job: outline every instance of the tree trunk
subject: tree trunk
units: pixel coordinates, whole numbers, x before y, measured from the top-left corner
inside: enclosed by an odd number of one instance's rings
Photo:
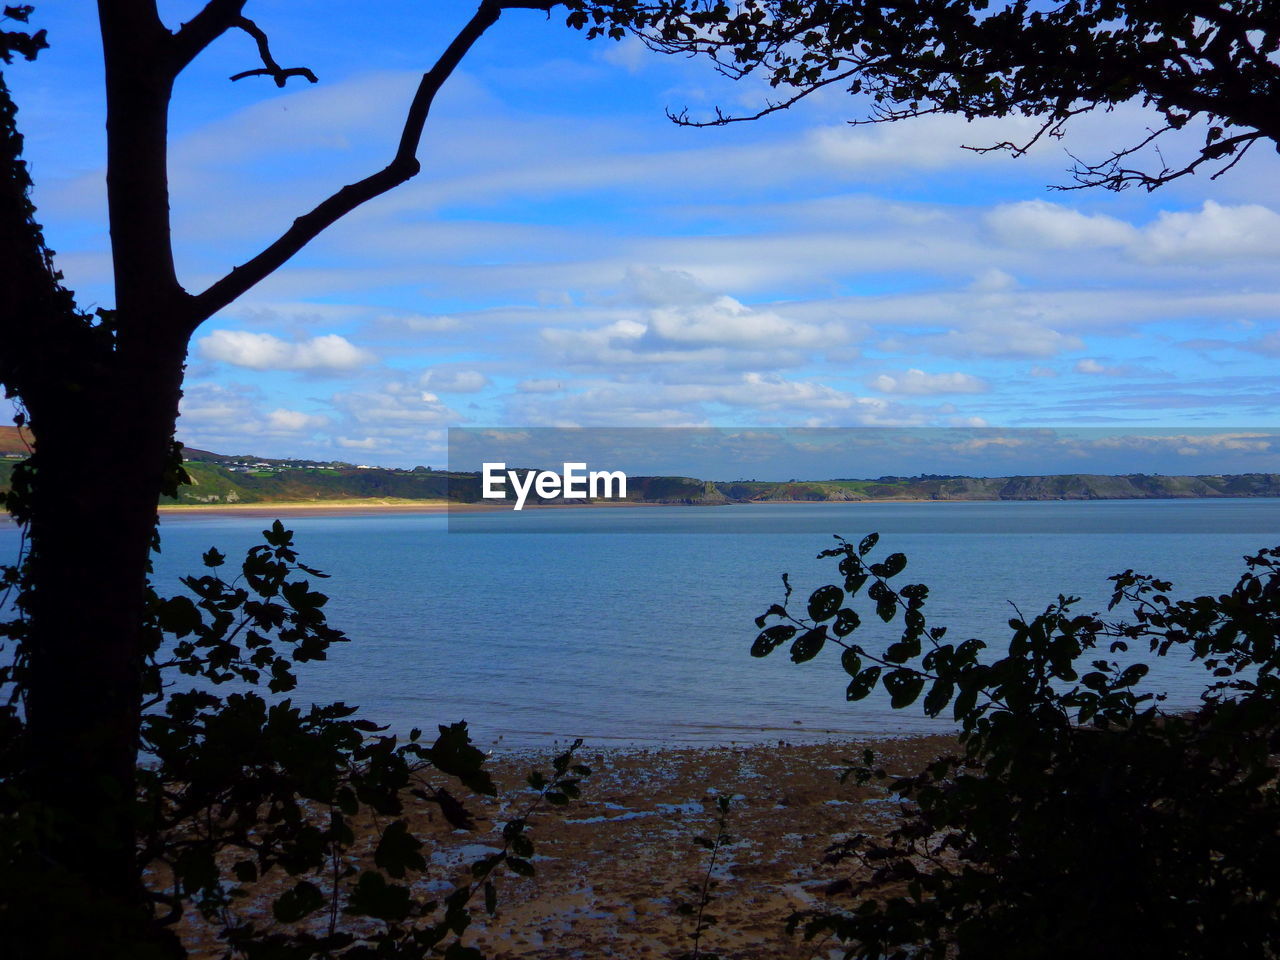
[[[27,758],[31,789],[55,830],[43,853],[72,888],[60,899],[69,912],[64,923],[40,925],[71,940],[50,944],[47,956],[161,956],[135,855],[135,783],[141,702],[142,625],[156,506],[170,462],[185,345],[152,344],[145,362],[127,363],[119,353],[98,383],[64,383],[25,397],[36,439],[30,534],[33,591],[30,608],[30,678],[27,687]]]

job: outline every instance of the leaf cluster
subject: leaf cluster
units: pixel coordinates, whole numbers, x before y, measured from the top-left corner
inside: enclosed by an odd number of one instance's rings
[[[792,659],[802,663],[831,643],[840,647],[850,700],[862,700],[881,687],[899,710],[919,702],[930,717],[949,709],[959,728],[958,750],[907,776],[887,776],[869,751],[847,773],[863,783],[883,783],[902,803],[902,818],[885,838],[856,834],[834,842],[826,859],[847,873],[828,888],[829,906],[792,917],[792,926],[811,938],[835,936],[851,957],[1063,958],[1098,954],[1129,958],[1275,957],[1280,917],[1280,798],[1276,757],[1280,750],[1280,547],[1246,557],[1246,570],[1229,593],[1175,600],[1170,582],[1129,571],[1115,576],[1108,615],[1074,615],[1075,597],[1061,596],[1036,617],[1009,619],[1010,639],[995,650],[977,638],[954,643],[924,618],[925,586],[890,584],[907,565],[901,553],[872,562],[875,534],[855,545],[843,540],[819,556],[835,558],[844,581],[813,590],[802,613],[791,612],[791,591],[762,615],[752,653],[762,657],[789,640]],[[1135,658],[1140,654],[1182,658],[1206,671],[1206,687],[1195,709],[1167,711],[1164,696],[1143,688],[1148,666]],[[877,623],[901,627],[887,639],[873,640],[852,606],[861,599],[873,606]]]

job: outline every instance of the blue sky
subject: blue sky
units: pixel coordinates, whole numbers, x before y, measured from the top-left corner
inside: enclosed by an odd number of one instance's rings
[[[1027,123],[972,124],[943,116],[887,126],[847,126],[861,105],[839,92],[812,98],[787,114],[713,130],[675,127],[663,110],[745,109],[763,91],[716,77],[704,63],[652,54],[635,43],[592,42],[537,13],[511,12],[482,40],[441,94],[423,140],[421,176],[342,222],[272,278],[201,328],[192,346],[179,438],[199,448],[395,465],[442,464],[448,426],[1021,427],[1164,429],[1164,436],[1273,427],[1280,397],[1274,372],[1280,340],[1280,161],[1262,148],[1219,182],[1189,177],[1155,193],[1056,192],[1074,155],[1096,158],[1139,137],[1150,119],[1134,106],[1079,121],[1066,141],[1046,143],[1022,160],[959,149],[1018,136]],[[278,1],[249,4],[281,63],[314,68],[319,85],[226,78],[257,63],[247,35],[225,37],[182,78],[173,109],[171,175],[179,275],[194,292],[254,253],[320,198],[386,161],[418,77],[471,10],[463,3],[373,2],[359,10]],[[33,21],[48,29],[52,47],[35,63],[9,67],[46,235],[83,306],[112,304],[105,217],[101,67],[93,4],[71,0],[39,6]],[[1209,445],[1173,441],[1189,472],[1215,472]],[[190,16],[197,4],[161,4],[171,26]],[[1276,454],[1258,452],[1258,469],[1280,469]]]

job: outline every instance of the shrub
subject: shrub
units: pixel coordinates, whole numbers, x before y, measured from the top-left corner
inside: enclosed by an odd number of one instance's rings
[[[835,936],[850,957],[1015,958],[1121,957],[1125,960],[1276,956],[1280,924],[1280,798],[1276,786],[1280,723],[1277,635],[1280,630],[1280,547],[1245,558],[1246,569],[1230,593],[1174,600],[1171,583],[1129,570],[1114,576],[1109,614],[1076,615],[1077,597],[1063,596],[1033,619],[1011,618],[1008,647],[992,650],[979,638],[955,642],[925,620],[926,586],[891,586],[908,562],[900,552],[871,561],[875,533],[855,545],[842,539],[819,556],[836,559],[842,580],[813,590],[802,612],[793,612],[792,587],[784,574],[785,598],[762,615],[752,653],[763,657],[786,643],[795,662],[811,660],[829,646],[839,647],[851,701],[861,701],[879,686],[899,710],[920,701],[927,716],[940,716],[948,707],[959,728],[957,750],[909,776],[887,777],[869,750],[848,772],[863,782],[879,780],[903,800],[903,817],[886,837],[856,835],[835,839],[827,858],[848,872],[829,887],[827,906],[791,918],[807,938]],[[1206,670],[1206,687],[1194,708],[1175,711],[1141,685],[1149,668],[1134,653],[1181,658]],[[869,632],[853,605],[868,602],[878,621],[902,625],[888,643],[858,640]]]
[[[146,625],[145,706],[134,812],[139,880],[154,906],[155,956],[186,955],[174,929],[190,909],[217,933],[227,958],[414,958],[441,953],[449,960],[473,960],[481,955],[458,941],[472,921],[473,900],[491,914],[496,907],[495,879],[505,870],[532,875],[529,818],[541,803],[568,803],[588,769],[573,762],[573,748],[554,759],[552,773],[529,775],[530,801],[502,828],[503,848],[471,865],[470,878],[443,897],[421,896],[415,883],[430,870],[423,842],[410,825],[410,812],[430,808],[457,830],[475,829],[474,816],[444,782],[442,774],[478,795],[497,793],[480,751],[470,742],[465,722],[442,727],[430,742],[416,729],[403,741],[341,702],[304,707],[285,696],[297,686],[296,664],[325,659],[329,646],[349,639],[325,621],[326,596],[311,587],[323,574],[299,562],[291,533],[277,521],[246,557],[233,581],[222,578],[226,558],[213,548],[204,555],[205,574],[183,578],[188,595],[151,598]],[[21,772],[25,629],[22,568],[4,568],[0,582],[14,596],[18,617],[0,627],[11,657],[0,670],[4,699],[0,714],[0,942],[27,944],[30,956],[60,956],[60,915],[95,916],[73,873],[39,855],[41,831],[56,829],[26,797]],[[118,919],[103,915],[104,940]]]

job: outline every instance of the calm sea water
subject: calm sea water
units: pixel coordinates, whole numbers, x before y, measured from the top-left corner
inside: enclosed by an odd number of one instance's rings
[[[305,666],[295,700],[359,703],[366,715],[399,730],[467,719],[481,744],[524,748],[580,736],[597,745],[801,741],[841,734],[885,735],[946,728],[914,709],[893,712],[883,700],[845,703],[845,678],[834,654],[797,667],[783,649],[764,661],[748,656],[755,616],[781,597],[780,573],[788,571],[800,595],[835,578],[832,561],[814,559],[835,532],[854,539],[874,530],[882,534],[880,553],[904,551],[910,564],[898,581],[930,584],[930,624],[948,626],[951,638],[977,636],[994,645],[1006,641],[1012,602],[1030,617],[1063,592],[1082,596],[1081,611],[1101,610],[1109,595],[1107,576],[1130,567],[1173,579],[1177,596],[1227,589],[1243,570],[1242,555],[1280,543],[1280,500],[1129,501],[1125,502],[757,505],[726,507],[653,507],[541,511],[453,518],[428,515],[290,518],[304,562],[333,574],[319,588],[330,594],[329,617],[354,640],[332,651],[329,662]],[[257,541],[264,520],[212,516],[165,519],[157,575],[163,589],[177,591],[180,575],[200,569],[200,553],[214,545],[233,557]],[[1192,703],[1202,685],[1202,669],[1169,661],[1152,672],[1153,687],[1169,690],[1173,702]],[[18,545],[13,526],[0,526],[0,559],[11,559]],[[888,629],[868,624],[866,639],[888,635]]]

